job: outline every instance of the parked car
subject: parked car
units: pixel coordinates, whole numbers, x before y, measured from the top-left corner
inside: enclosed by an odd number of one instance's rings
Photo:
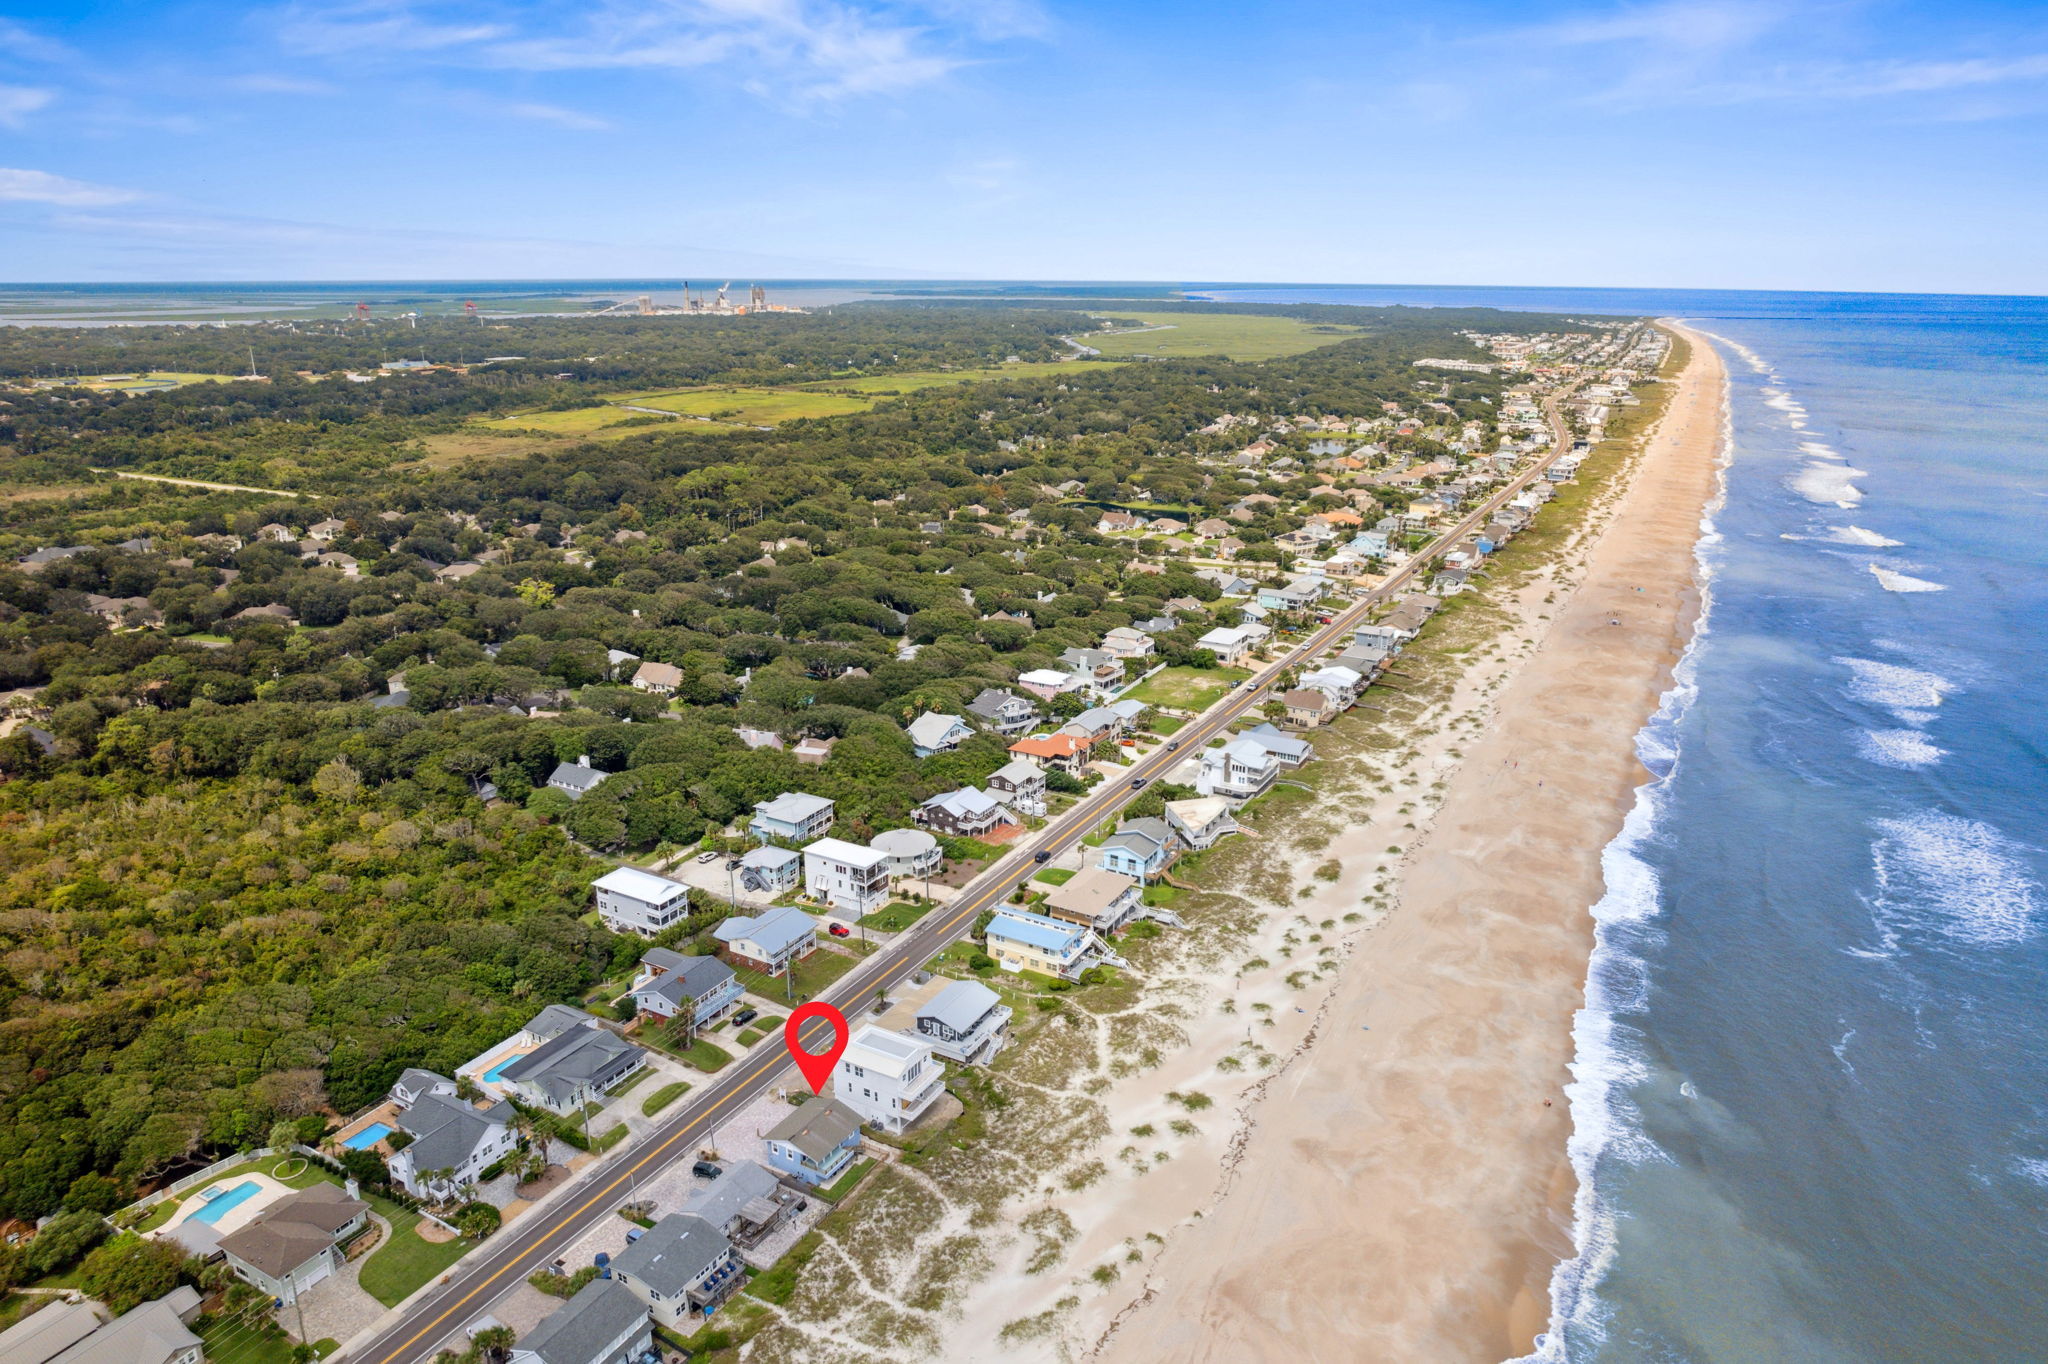
[[[722,1175],[721,1167],[711,1162],[703,1160],[698,1160],[693,1164],[691,1172],[696,1178],[715,1179]]]
[[[840,937],[847,937],[851,935],[851,929],[843,923],[833,922],[828,927],[828,931],[831,936]]]
[[[698,855],[695,860],[699,865],[707,864],[717,859],[719,854],[716,850],[704,852]]]
[[[734,1023],[739,1026],[744,1026],[758,1016],[758,1010],[750,1007],[741,1010],[734,1017]]]

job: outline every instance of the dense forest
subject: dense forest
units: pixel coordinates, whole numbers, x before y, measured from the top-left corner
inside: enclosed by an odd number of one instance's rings
[[[1506,377],[1416,371],[1421,355],[1478,355],[1461,329],[1539,331],[1560,319],[1490,313],[1317,309],[1368,333],[1283,360],[1097,364],[910,392],[863,413],[753,430],[645,432],[442,467],[395,460],[392,451],[483,414],[581,406],[624,388],[729,380],[763,384],[1068,355],[1059,337],[1094,321],[1063,311],[909,303],[740,319],[544,318],[488,331],[489,348],[527,360],[348,384],[310,377],[404,353],[451,361],[479,354],[475,324],[272,327],[0,330],[0,376],[63,368],[239,372],[252,345],[271,381],[200,384],[141,398],[25,387],[0,390],[0,462],[17,491],[89,481],[83,492],[13,499],[0,541],[0,681],[18,710],[0,753],[0,1214],[42,1216],[109,1175],[131,1191],[183,1157],[258,1142],[273,1122],[360,1107],[409,1065],[451,1068],[547,1002],[577,999],[644,947],[581,921],[600,854],[696,841],[785,789],[833,796],[847,837],[902,825],[922,798],[987,776],[1007,755],[989,735],[938,758],[915,759],[902,726],[923,710],[950,710],[1119,626],[1171,614],[1157,646],[1167,661],[1208,662],[1194,640],[1238,612],[1173,552],[1095,534],[1101,507],[1138,504],[1193,519],[1235,508],[1248,560],[1280,564],[1274,539],[1341,498],[1219,460],[1248,436],[1212,429],[1223,414],[1385,421],[1389,403],[1429,422],[1378,444],[1429,457],[1463,424],[1488,421]],[[276,479],[281,451],[315,497],[295,499],[90,479],[88,468],[122,467],[231,481]],[[837,740],[823,767],[741,743],[736,726]],[[674,702],[625,686],[613,649],[682,671]],[[543,785],[554,764],[583,756],[614,777],[575,804]],[[1273,438],[1306,456],[1307,424]],[[50,545],[76,551],[37,564],[15,562]]]

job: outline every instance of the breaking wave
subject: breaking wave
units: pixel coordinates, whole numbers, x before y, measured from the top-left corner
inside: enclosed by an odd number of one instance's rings
[[[2004,946],[2032,936],[2039,916],[2041,887],[2027,872],[2020,846],[1989,824],[1929,809],[1904,818],[1873,821],[1882,836],[1873,846],[1872,855],[1878,891],[1872,907],[1887,927],[1929,927],[1952,940],[1983,946]]]
[[[1830,533],[1824,538],[1833,543],[1872,548],[1888,548],[1901,546],[1903,542],[1855,525],[1830,527]]]
[[[1945,585],[1927,580],[1913,577],[1872,563],[1866,566],[1886,591],[1897,593],[1915,593],[1938,592],[1947,590]]]
[[[1857,505],[1863,500],[1864,493],[1852,481],[1866,472],[1847,465],[1810,464],[1789,480],[1791,488],[1811,502],[1847,508]]]
[[[1858,737],[1859,752],[1866,760],[1885,766],[1903,769],[1916,769],[1937,763],[1947,752],[1936,746],[1918,729],[1906,728],[1862,731]]]
[[[1852,699],[1884,707],[1913,724],[1926,724],[1948,694],[1956,690],[1955,684],[1935,673],[1881,661],[1842,656],[1833,660],[1850,671],[1851,679],[1847,691]]]

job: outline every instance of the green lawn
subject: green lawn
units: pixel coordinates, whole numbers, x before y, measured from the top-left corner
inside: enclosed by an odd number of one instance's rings
[[[877,1162],[873,1157],[860,1158],[831,1185],[817,1190],[818,1195],[829,1202],[836,1202],[850,1194]]]
[[[686,1082],[675,1082],[659,1088],[645,1099],[642,1106],[643,1115],[651,1117],[674,1102],[691,1089],[691,1085]]]
[[[499,430],[534,430],[565,435],[586,435],[614,425],[633,417],[649,415],[624,411],[616,407],[602,406],[558,411],[540,411],[487,420],[475,423],[483,428]]]
[[[858,964],[854,959],[833,951],[818,950],[794,964],[795,990],[801,999],[812,999]]]
[[[1228,690],[1232,684],[1252,676],[1248,670],[1232,668],[1200,669],[1169,666],[1124,695],[1126,699],[1134,699],[1154,707],[1164,706],[1193,711],[1205,709]]]
[[[883,931],[899,931],[908,927],[933,909],[933,904],[917,904],[899,901],[886,906],[882,909],[864,917],[859,921],[862,926]]]
[[[1120,335],[1077,334],[1075,339],[1111,358],[1135,356],[1176,357],[1223,355],[1239,360],[1261,360],[1304,352],[1363,334],[1363,329],[1307,322],[1287,317],[1182,312],[1146,313],[1118,310],[1093,314],[1100,318],[1130,319],[1171,330],[1136,332]]]
[[[617,1145],[629,1135],[630,1128],[623,1122],[615,1125],[609,1130],[596,1137],[592,1143],[593,1149],[600,1152],[608,1150]]]
[[[701,1037],[680,1054],[683,1060],[707,1073],[715,1073],[733,1060],[732,1055],[720,1047]]]
[[[1076,873],[1073,869],[1055,868],[1048,867],[1035,873],[1032,880],[1057,886],[1067,883]]]
[[[395,1305],[456,1263],[473,1245],[462,1237],[442,1243],[429,1243],[418,1235],[416,1229],[423,1220],[419,1215],[377,1195],[366,1195],[374,1208],[391,1223],[392,1237],[372,1251],[363,1263],[358,1279],[362,1288],[387,1307]]]
[[[607,1097],[613,1098],[626,1094],[655,1072],[649,1067],[643,1066],[618,1085],[607,1092]]]
[[[1169,737],[1183,727],[1186,721],[1178,717],[1166,716],[1152,716],[1147,719],[1146,726],[1149,731],[1162,737]]]
[[[736,387],[713,387],[618,397],[615,401],[682,414],[750,425],[772,425],[793,419],[835,416],[868,411],[875,400],[855,394],[808,392],[803,390]]]
[[[765,1034],[751,1027],[738,1034],[736,1041],[741,1047],[750,1048],[760,1041]]]

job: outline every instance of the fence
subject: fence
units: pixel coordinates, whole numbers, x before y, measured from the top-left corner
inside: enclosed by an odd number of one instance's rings
[[[224,1170],[238,1165],[272,1156],[289,1154],[312,1155],[316,1154],[297,1144],[287,1148],[264,1147],[249,1151],[232,1154],[139,1199],[120,1211],[123,1215],[145,1212],[168,1198],[172,1198],[211,1180]]]

